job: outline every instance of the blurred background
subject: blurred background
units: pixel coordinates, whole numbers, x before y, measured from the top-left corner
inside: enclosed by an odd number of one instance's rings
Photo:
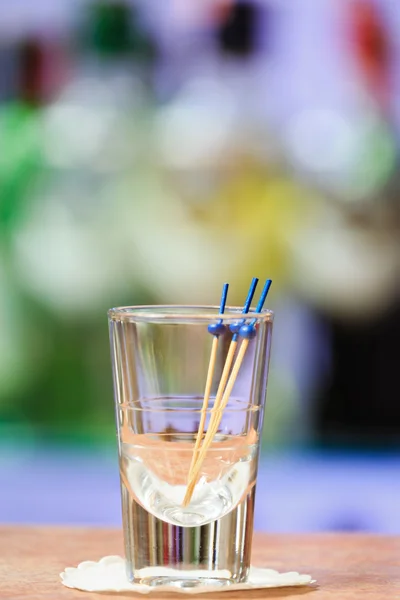
[[[349,530],[399,533],[400,461],[399,295],[400,237],[400,12],[392,0],[191,0],[145,1],[5,0],[0,13],[0,522],[120,525],[119,487],[106,311],[111,306],[150,303],[218,303],[222,281],[231,281],[230,303],[242,304],[252,275],[274,279],[269,305],[276,315],[255,527],[267,531]]]

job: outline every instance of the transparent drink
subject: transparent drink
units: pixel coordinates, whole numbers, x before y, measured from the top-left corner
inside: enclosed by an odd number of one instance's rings
[[[256,479],[258,452],[258,435],[253,427],[242,435],[217,433],[207,453],[201,469],[193,495],[188,506],[182,507],[184,499],[197,431],[196,423],[193,432],[182,432],[182,422],[179,430],[173,431],[172,425],[167,425],[164,430],[157,433],[135,433],[127,426],[121,433],[120,469],[122,482],[133,499],[154,516],[174,525],[186,527],[202,526],[224,516],[239,504],[249,493],[255,484]],[[259,408],[241,408],[239,401],[234,410],[242,412],[244,421],[251,418],[255,421]],[[198,414],[201,403],[199,399],[171,400],[176,405],[184,403],[193,405],[194,414]],[[184,410],[176,407],[170,420],[184,421]],[[157,400],[152,399],[151,404],[157,404]],[[177,415],[183,418],[177,420]],[[226,411],[232,410],[229,406]]]

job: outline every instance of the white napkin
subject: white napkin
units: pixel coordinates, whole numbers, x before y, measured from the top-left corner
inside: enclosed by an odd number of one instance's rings
[[[167,585],[151,587],[147,585],[130,583],[126,576],[125,565],[125,560],[119,556],[107,556],[98,561],[86,561],[81,563],[75,568],[68,567],[60,575],[63,585],[70,588],[76,588],[83,591],[94,592],[134,592],[144,594],[163,591],[168,592],[192,594],[250,589],[255,589],[306,585],[314,582],[310,575],[302,575],[296,572],[280,573],[272,569],[251,567],[247,583],[239,583],[222,586],[208,586],[190,588],[172,587]],[[139,572],[141,577],[152,576],[182,576],[182,571],[160,567],[143,569]],[[211,572],[194,570],[185,572],[185,578],[197,578],[200,573],[202,577],[212,576],[229,577],[230,573],[226,571]]]

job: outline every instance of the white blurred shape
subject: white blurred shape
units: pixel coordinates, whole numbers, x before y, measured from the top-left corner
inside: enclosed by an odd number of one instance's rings
[[[353,162],[357,148],[357,130],[352,123],[342,115],[330,109],[315,109],[302,112],[291,120],[287,129],[286,138],[290,152],[295,162],[307,170],[329,173],[340,173],[347,170]]]
[[[133,272],[162,302],[211,303],[220,293],[221,281],[233,274],[238,264],[239,247],[235,246],[226,251],[229,234],[211,235],[209,231],[191,220],[179,199],[172,192],[167,192],[163,183],[155,179],[147,181],[138,177],[135,181],[134,195],[143,200],[136,205],[127,205],[124,215],[119,224],[119,238],[125,241],[125,254],[130,266],[126,270]]]
[[[332,219],[329,225],[322,225],[302,233],[300,238],[292,239],[293,261],[292,272],[295,283],[303,296],[323,309],[336,314],[363,318],[383,311],[390,302],[398,287],[400,264],[400,250],[398,241],[388,236],[384,237],[367,232],[355,231]]]
[[[76,105],[54,105],[45,112],[43,117],[44,137],[44,155],[48,162],[54,166],[67,168],[77,166],[92,160],[100,149],[114,120],[114,115],[109,109],[89,109],[85,107]]]
[[[112,247],[105,244],[105,232],[92,222],[87,227],[77,223],[66,208],[60,203],[60,199],[49,196],[36,209],[15,236],[15,270],[23,286],[56,312],[71,313],[78,311],[91,312],[95,306],[99,305],[120,276],[119,270],[115,268],[115,254]]]
[[[213,163],[228,145],[234,127],[235,111],[233,96],[228,89],[207,80],[202,79],[189,83],[174,102],[162,110],[156,120],[156,134],[163,159],[168,165],[174,168],[188,168],[205,166]]]
[[[99,71],[98,76],[77,74],[75,78],[63,90],[58,100],[58,104],[65,105],[78,105],[86,108],[90,110],[131,108],[143,104],[147,99],[145,88],[142,80],[137,76],[131,73],[128,76],[125,70],[121,70],[110,71],[106,69]]]

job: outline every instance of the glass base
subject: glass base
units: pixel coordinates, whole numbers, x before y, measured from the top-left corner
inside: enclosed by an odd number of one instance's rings
[[[227,515],[209,524],[198,527],[179,527],[160,520],[148,512],[131,497],[127,489],[122,485],[125,548],[127,577],[131,582],[152,587],[166,586],[177,589],[203,587],[225,587],[237,583],[245,582],[248,576],[250,566],[255,490],[254,485],[249,493],[238,506]]]
[[[182,578],[177,576],[173,577],[161,576],[145,577],[138,579],[134,579],[132,583],[136,583],[152,587],[165,586],[176,588],[184,589],[202,587],[225,587],[235,583],[231,580],[222,578],[192,578],[184,579],[184,573],[182,573]]]

